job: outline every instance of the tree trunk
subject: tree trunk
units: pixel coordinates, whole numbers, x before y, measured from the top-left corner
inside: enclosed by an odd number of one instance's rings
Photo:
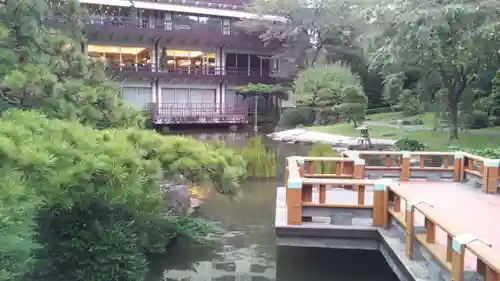
[[[449,103],[450,116],[449,117],[450,126],[449,131],[449,136],[450,140],[454,139],[458,139],[458,103],[455,101],[450,100]]]

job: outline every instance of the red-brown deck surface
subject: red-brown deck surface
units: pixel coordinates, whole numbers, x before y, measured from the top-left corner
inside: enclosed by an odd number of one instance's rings
[[[462,234],[469,233],[492,244],[493,249],[500,254],[500,195],[486,195],[480,188],[473,188],[467,184],[444,182],[401,182],[400,188],[403,196],[410,201],[415,203],[420,201],[424,201],[432,205],[437,211],[448,219],[450,224],[454,225],[456,229],[460,230]],[[467,252],[465,260],[467,266],[475,267],[476,261],[475,256]],[[446,245],[446,235],[441,229],[435,233],[440,244]],[[423,216],[416,212],[415,215],[416,224],[423,225]],[[405,210],[405,204],[402,200],[401,207],[401,211]]]

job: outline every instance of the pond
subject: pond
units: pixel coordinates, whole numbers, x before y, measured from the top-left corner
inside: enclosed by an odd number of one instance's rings
[[[319,281],[323,280],[370,281],[382,280],[387,281],[394,281],[398,280],[381,255],[377,252],[310,248],[276,247],[274,221],[276,187],[283,184],[285,157],[293,155],[306,155],[310,147],[293,144],[274,143],[266,140],[266,144],[272,145],[277,155],[277,177],[272,180],[261,181],[253,180],[242,184],[243,196],[235,201],[220,195],[213,195],[202,205],[199,212],[201,216],[218,223],[227,231],[223,238],[223,243],[214,247],[202,246],[189,246],[184,243],[176,243],[165,256],[154,259],[148,281],[273,281]],[[249,135],[235,133],[223,135],[200,135],[196,137],[206,140],[216,138],[224,141],[230,146],[246,145]]]

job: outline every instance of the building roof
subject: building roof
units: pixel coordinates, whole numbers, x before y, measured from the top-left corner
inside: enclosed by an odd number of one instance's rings
[[[249,1],[247,0],[204,0],[200,1],[186,0],[172,0],[171,2],[168,0],[155,1],[149,0],[136,1],[124,0],[80,0],[81,3],[124,7],[131,7],[133,2],[134,8],[153,10],[159,10],[193,14],[208,15],[246,19],[253,19],[275,21],[279,21],[283,22],[287,20],[281,16],[265,15],[260,15],[242,10],[244,6],[233,5],[220,3],[212,3],[207,1],[239,1]]]

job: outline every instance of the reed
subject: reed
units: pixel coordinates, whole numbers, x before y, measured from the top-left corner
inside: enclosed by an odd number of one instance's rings
[[[317,157],[339,157],[340,153],[333,151],[331,145],[323,143],[315,143],[309,151],[308,156]],[[335,163],[331,162],[324,163],[322,162],[315,162],[311,165],[313,165],[313,173],[322,173],[320,174],[329,173],[336,173],[336,167]]]
[[[261,136],[257,136],[250,139],[248,143],[247,147],[239,149],[240,153],[247,163],[247,176],[255,178],[272,178],[276,176],[276,155],[274,151],[263,145],[263,140]]]

